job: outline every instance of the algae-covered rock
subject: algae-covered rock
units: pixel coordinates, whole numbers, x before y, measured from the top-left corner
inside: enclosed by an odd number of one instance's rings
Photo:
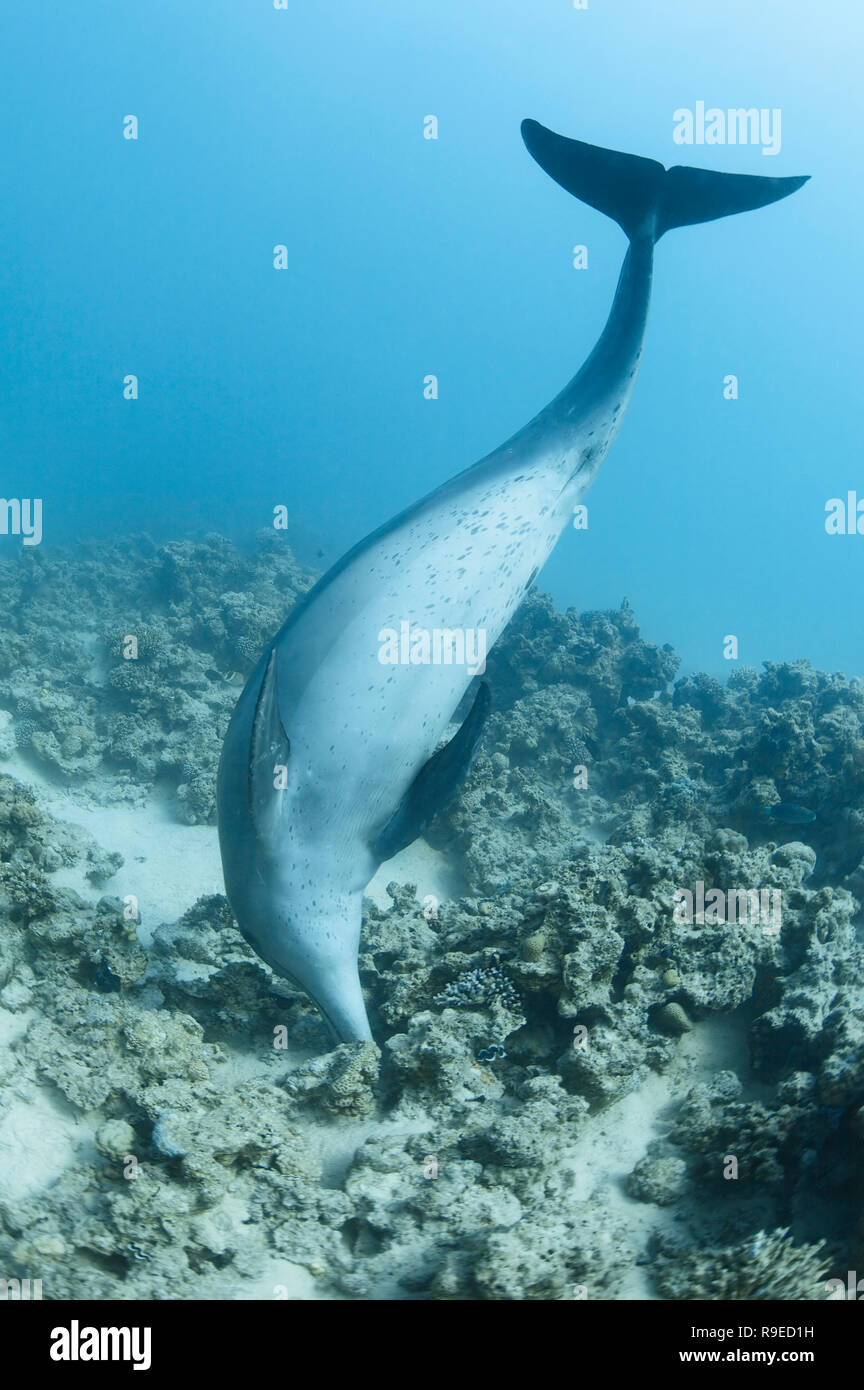
[[[645,1155],[636,1165],[626,1180],[629,1194],[641,1202],[653,1203],[659,1206],[673,1206],[679,1201],[687,1179],[687,1167],[682,1158],[660,1151],[658,1145],[655,1151]]]

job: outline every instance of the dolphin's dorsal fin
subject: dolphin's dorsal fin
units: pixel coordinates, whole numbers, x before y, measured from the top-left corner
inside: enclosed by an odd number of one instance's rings
[[[291,745],[283,725],[279,709],[276,653],[275,646],[270,654],[258,696],[251,731],[248,777],[248,803],[251,816],[259,836],[266,840],[272,834],[279,819],[283,792],[278,785],[280,777],[286,776]]]
[[[452,739],[423,765],[396,811],[371,844],[370,848],[379,862],[388,859],[413,842],[449,802],[467,776],[491,705],[489,685],[482,681],[468,716]]]

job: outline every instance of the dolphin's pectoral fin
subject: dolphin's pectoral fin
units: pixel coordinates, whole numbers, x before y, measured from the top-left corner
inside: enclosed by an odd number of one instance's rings
[[[283,726],[279,710],[275,646],[269,658],[259,693],[252,724],[248,773],[248,803],[251,816],[259,836],[265,840],[271,836],[278,823],[281,812],[282,789],[286,785],[290,743]]]
[[[467,718],[452,739],[426,762],[417,775],[396,811],[369,846],[379,863],[388,859],[413,842],[449,802],[467,776],[491,705],[489,685],[482,681]]]

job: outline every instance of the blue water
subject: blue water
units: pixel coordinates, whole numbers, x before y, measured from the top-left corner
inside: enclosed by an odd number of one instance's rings
[[[590,496],[590,531],[565,535],[540,581],[562,605],[605,609],[628,596],[648,638],[676,645],[688,667],[724,673],[723,636],[737,634],[741,663],[806,656],[819,666],[864,674],[864,631],[857,619],[864,537],[825,535],[825,501],[864,485],[858,438],[862,90],[855,4],[770,0],[693,5],[687,0],[591,0],[584,12],[561,0],[483,0],[290,2],[283,12],[266,0],[150,1],[144,6],[84,0],[72,5],[5,7],[0,24],[0,88],[4,117],[0,279],[2,495],[43,498],[45,546],[143,528],[161,538],[217,529],[242,541],[286,505],[300,544],[322,566],[383,520],[501,442],[557,392],[593,346],[611,302],[626,241],[616,224],[565,195],[526,155],[518,131],[524,115],[577,138],[660,159],[740,172],[813,177],[796,197],[759,212],[670,234],[658,248],[654,304],[642,374],[623,432]],[[772,158],[755,146],[675,146],[672,113],[702,100],[709,106],[782,109],[782,150]],[[571,246],[589,246],[589,270],[572,269]],[[725,374],[740,377],[740,399],[723,400]],[[123,378],[138,375],[139,400],[123,400]],[[289,270],[273,270],[273,246],[288,247]],[[438,375],[439,400],[423,399],[423,378]],[[122,138],[126,114],[140,120],[138,141]],[[439,140],[423,139],[425,115],[438,116]],[[4,556],[21,541],[0,535]]]

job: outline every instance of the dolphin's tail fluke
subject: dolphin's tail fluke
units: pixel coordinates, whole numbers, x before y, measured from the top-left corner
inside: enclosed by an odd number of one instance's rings
[[[666,169],[657,161],[601,148],[559,135],[532,120],[524,120],[521,129],[525,144],[533,158],[553,179],[574,196],[616,220],[631,240],[648,232],[656,241],[671,228],[700,223],[761,207],[790,195],[802,186],[809,176],[784,178],[729,174],[682,166]]]

